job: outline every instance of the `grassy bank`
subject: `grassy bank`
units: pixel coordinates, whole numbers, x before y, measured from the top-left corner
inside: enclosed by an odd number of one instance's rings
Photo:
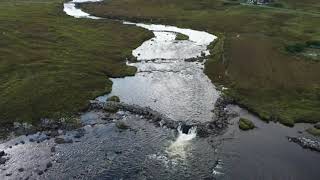
[[[79,111],[87,105],[88,101],[103,93],[110,92],[112,83],[107,77],[121,77],[134,74],[136,69],[125,65],[125,57],[129,55],[134,48],[140,45],[143,41],[152,35],[148,32],[142,29],[124,25],[107,20],[98,20],[76,19],[63,14],[63,0],[10,0],[0,3],[0,87],[0,124],[10,124],[15,121],[24,121],[36,123],[40,118],[49,117],[58,117],[67,116]]]
[[[116,1],[106,1],[96,4],[87,4],[82,6],[88,11],[99,16],[130,20],[138,22],[160,23],[206,31],[219,36],[219,40],[212,48],[212,55],[206,64],[205,72],[215,84],[221,84],[230,88],[226,93],[236,99],[238,103],[252,110],[265,119],[278,121],[290,126],[297,122],[315,122],[320,121],[320,63],[301,54],[291,53],[285,48],[293,44],[320,40],[320,14],[311,10],[318,6],[319,2],[310,0],[302,1],[282,1],[287,4],[282,8],[251,6],[242,5],[236,1],[208,0],[159,0],[155,1],[139,0],[118,0]],[[305,4],[301,9],[295,9],[294,2]]]

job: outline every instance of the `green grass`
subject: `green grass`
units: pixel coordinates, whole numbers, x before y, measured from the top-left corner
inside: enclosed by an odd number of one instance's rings
[[[320,98],[319,94],[320,82],[320,63],[316,61],[310,61],[310,57],[287,53],[286,48],[289,44],[304,43],[320,39],[320,14],[317,10],[320,4],[318,0],[279,0],[283,7],[278,7],[241,5],[237,3],[227,3],[221,0],[159,0],[155,1],[137,0],[118,0],[116,1],[105,1],[100,3],[83,5],[86,10],[96,15],[101,16],[128,20],[137,22],[158,23],[175,25],[180,27],[206,31],[219,36],[219,40],[211,48],[212,55],[206,63],[205,72],[214,83],[229,87],[227,94],[237,100],[241,104],[265,119],[277,121],[290,126],[298,122],[320,122]]]
[[[88,100],[111,91],[112,82],[107,77],[121,77],[135,74],[137,68],[126,66],[125,59],[135,47],[139,46],[143,41],[152,36],[152,34],[142,29],[129,26],[107,20],[96,21],[87,19],[76,19],[65,15],[63,11],[63,0],[34,0],[30,1],[14,0],[0,2],[0,86],[0,121],[2,125],[11,124],[15,121],[23,121],[37,123],[41,117],[57,118],[71,115],[78,112],[88,104]]]
[[[314,136],[320,136],[320,129],[317,129],[312,127],[312,128],[307,129],[306,131],[310,134]]]
[[[239,127],[240,129],[245,131],[250,130],[255,128],[255,126],[253,122],[249,120],[244,118],[240,118],[239,123]]]
[[[175,40],[189,40],[189,36],[179,33],[177,33]]]

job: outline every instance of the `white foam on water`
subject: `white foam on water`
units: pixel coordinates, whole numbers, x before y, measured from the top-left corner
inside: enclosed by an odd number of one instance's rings
[[[180,125],[178,128],[178,136],[176,140],[168,147],[167,152],[170,157],[177,158],[185,159],[187,156],[187,148],[190,144],[191,140],[195,138],[196,136],[196,127],[194,127],[190,128],[187,134],[183,133]]]

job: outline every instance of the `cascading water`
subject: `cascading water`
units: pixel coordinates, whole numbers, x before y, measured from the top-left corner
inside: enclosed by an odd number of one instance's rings
[[[179,126],[177,130],[178,130],[178,135],[176,139],[167,149],[167,153],[168,153],[170,157],[175,158],[185,159],[187,155],[186,153],[187,153],[186,149],[193,139],[196,138],[196,127],[191,127],[188,131],[188,133],[183,133],[181,126]]]

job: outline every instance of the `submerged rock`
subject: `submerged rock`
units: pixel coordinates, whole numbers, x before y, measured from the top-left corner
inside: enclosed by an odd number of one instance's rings
[[[73,140],[68,138],[61,138],[57,137],[59,138],[55,138],[55,143],[60,144],[73,143]]]
[[[116,122],[116,127],[123,130],[128,129],[129,129],[129,125],[124,121],[121,120]]]
[[[320,142],[318,141],[312,140],[308,138],[300,137],[288,137],[288,140],[291,142],[293,142],[300,145],[301,147],[312,150],[319,152],[320,152]]]

